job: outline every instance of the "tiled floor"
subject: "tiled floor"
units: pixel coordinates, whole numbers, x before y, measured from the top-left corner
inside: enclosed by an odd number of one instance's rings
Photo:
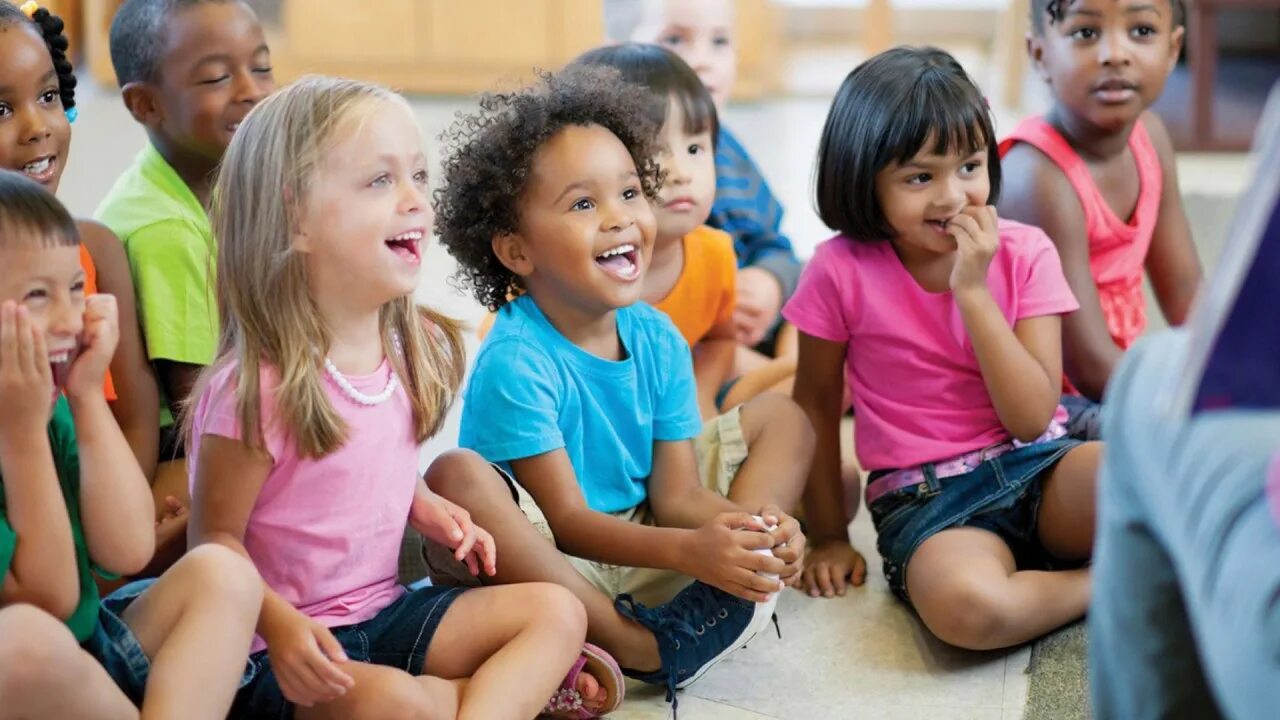
[[[929,637],[910,613],[890,597],[874,554],[873,532],[865,511],[851,526],[856,546],[869,557],[871,572],[866,586],[839,600],[812,600],[789,591],[778,606],[783,639],[765,633],[680,695],[680,716],[688,720],[735,720],[841,718],[912,720],[1020,720],[1026,702],[1029,649],[990,653],[968,653],[949,648]],[[733,107],[724,119],[753,151],[788,213],[784,226],[802,256],[831,233],[816,219],[810,199],[810,168],[829,100],[818,97]],[[81,115],[74,131],[74,147],[61,195],[75,213],[88,214],[144,141],[143,132],[129,119],[116,95],[86,86],[81,93]],[[1240,191],[1246,178],[1246,162],[1241,157],[1181,159],[1184,191],[1232,196]],[[420,299],[467,322],[477,320],[483,311],[473,301],[456,293],[446,280],[455,266],[443,251],[434,246],[427,254]],[[438,160],[436,136],[465,100],[416,100],[416,106],[433,159]],[[667,719],[671,713],[660,693],[637,687],[619,717],[630,720]],[[455,443],[459,409],[455,407],[445,431],[428,445],[426,457]],[[830,59],[821,66],[841,77],[852,65],[837,66]],[[1000,128],[1008,129],[1019,113],[1000,112]]]

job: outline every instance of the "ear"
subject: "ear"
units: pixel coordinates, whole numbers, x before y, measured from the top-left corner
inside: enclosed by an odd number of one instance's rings
[[[122,97],[125,105],[136,122],[150,128],[158,127],[163,118],[163,113],[159,103],[159,95],[157,89],[149,83],[143,82],[133,82],[125,85],[122,89]]]
[[[1038,76],[1047,84],[1051,82],[1051,77],[1048,69],[1044,61],[1044,38],[1037,35],[1034,31],[1026,34],[1026,49],[1029,57]]]
[[[534,266],[526,251],[525,240],[520,234],[516,233],[496,235],[491,242],[492,250],[501,264],[517,276],[526,277],[534,271]]]
[[[283,193],[285,208],[288,218],[289,227],[292,228],[292,236],[290,240],[290,246],[293,251],[305,254],[313,251],[312,239],[309,233],[309,227],[305,221],[306,214],[302,210],[297,203],[291,188],[285,186]]]
[[[1171,35],[1171,54],[1168,69],[1168,73],[1172,73],[1176,66],[1184,45],[1186,30],[1185,24],[1175,27]]]

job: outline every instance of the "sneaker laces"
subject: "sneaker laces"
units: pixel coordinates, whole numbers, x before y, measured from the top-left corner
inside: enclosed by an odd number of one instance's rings
[[[695,631],[694,622],[704,621],[707,617],[714,617],[718,610],[713,592],[708,587],[705,591],[686,593],[683,599],[689,604],[681,603],[682,611],[679,616],[670,612],[659,612],[640,603],[629,594],[620,594],[615,600],[615,607],[625,615],[631,617],[654,633],[669,638],[670,642],[657,642],[666,690],[666,701],[672,705],[673,720],[678,718],[678,699],[676,693],[676,681],[677,664],[675,654],[680,648],[682,639],[696,645],[706,625],[700,623]]]

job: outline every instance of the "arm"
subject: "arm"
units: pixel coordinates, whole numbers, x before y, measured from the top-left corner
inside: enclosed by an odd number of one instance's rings
[[[204,543],[220,544],[252,560],[243,544],[245,530],[254,506],[273,465],[273,458],[264,450],[252,448],[238,440],[206,433],[201,440],[192,494],[192,510],[187,531],[191,547]],[[257,627],[258,634],[264,638],[284,694],[290,701],[306,706],[333,699],[352,686],[353,681],[336,663],[348,660],[329,631],[303,614],[264,582],[265,593]]]
[[[845,501],[842,481],[839,432],[844,385],[843,368],[847,351],[847,343],[829,341],[801,332],[799,336],[799,364],[793,391],[793,398],[807,416],[815,431],[816,440],[815,453],[803,497],[809,536],[814,547],[829,542],[848,543],[847,527],[852,518],[845,515]]]
[[[128,260],[121,243],[111,231],[101,224],[90,221],[79,221],[79,227],[82,241],[88,250],[98,271],[99,291],[116,297],[120,323],[120,341],[110,367],[119,398],[112,406],[113,414],[124,433],[145,476],[154,478],[159,450],[159,391],[143,345]]]
[[[964,324],[974,348],[987,391],[1001,423],[1017,439],[1030,442],[1044,433],[1057,409],[1061,392],[1061,355],[1060,322],[1055,314],[1019,319],[1012,328],[991,293],[987,281],[990,263],[1000,243],[996,212],[992,207],[969,207],[948,223],[947,230],[957,242],[956,258],[950,279],[950,285]]]
[[[693,368],[697,389],[699,410],[703,419],[707,420],[719,414],[716,399],[720,389],[732,373],[737,345],[734,339],[734,329],[732,321],[715,326],[711,333],[693,348]]]
[[[89,555],[99,567],[114,574],[127,575],[139,572],[151,558],[155,550],[154,507],[146,478],[102,394],[101,380],[117,346],[118,323],[114,298],[108,295],[97,295],[86,300],[84,339],[85,348],[71,368],[65,388],[75,421],[80,463],[80,492],[81,518]]]
[[[1146,112],[1142,120],[1160,157],[1163,174],[1163,187],[1157,223],[1146,260],[1146,269],[1162,312],[1170,325],[1178,326],[1185,322],[1202,281],[1203,274],[1184,208],[1178,182],[1175,152],[1166,127],[1155,112]]]
[[[1081,393],[1094,400],[1099,400],[1114,368],[1122,354],[1109,333],[1090,268],[1088,243],[1084,213],[1066,177],[1045,157],[1033,148],[1019,143],[1004,158],[1005,177],[1023,179],[1027,181],[1005,183],[999,207],[1000,215],[1042,228],[1057,247],[1067,282],[1081,308],[1063,317],[1061,324],[1066,375]]]
[[[204,366],[168,360],[156,359],[155,364],[157,373],[164,388],[171,412],[175,417],[179,417],[184,403],[190,395],[203,370]]]

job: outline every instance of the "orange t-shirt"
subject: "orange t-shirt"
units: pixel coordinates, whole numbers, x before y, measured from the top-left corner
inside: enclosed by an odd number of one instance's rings
[[[655,307],[669,316],[690,346],[696,345],[718,324],[731,320],[735,307],[737,262],[732,238],[728,233],[703,225],[683,237],[684,267],[674,287]]]
[[[97,293],[96,274],[96,268],[90,255],[85,246],[80,244],[80,261],[85,273],[85,283],[84,294],[89,296]],[[104,391],[107,401],[117,401],[117,396],[111,376],[108,371],[104,380]]]

